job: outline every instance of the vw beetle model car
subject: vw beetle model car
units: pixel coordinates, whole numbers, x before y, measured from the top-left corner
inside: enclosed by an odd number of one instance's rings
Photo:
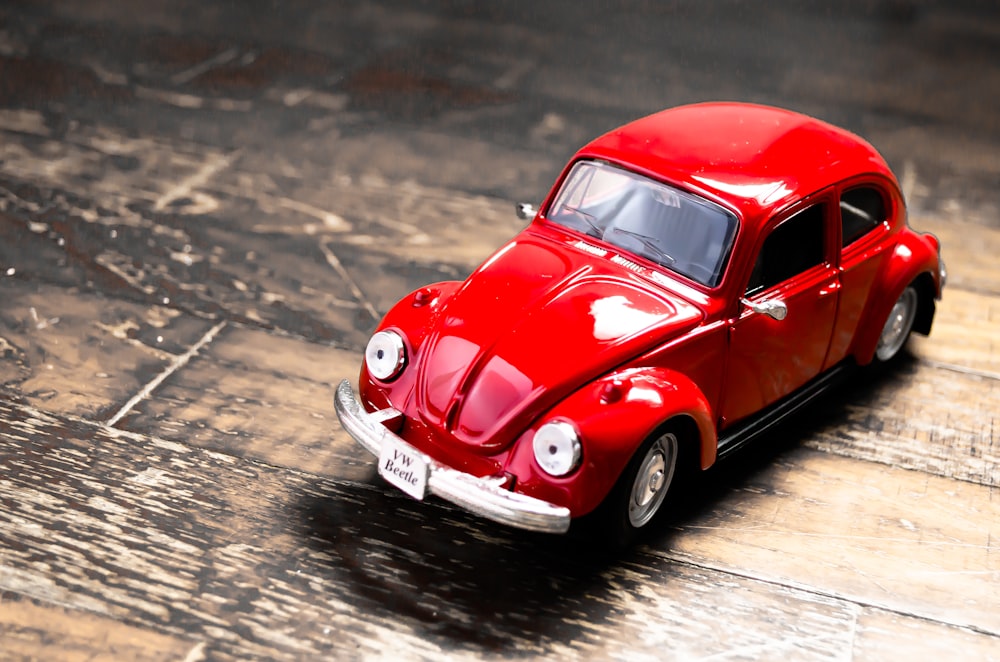
[[[892,360],[913,331],[928,334],[945,278],[938,239],[909,229],[900,187],[883,158],[861,138],[821,121],[786,110],[740,103],[707,103],[666,110],[628,124],[590,142],[573,157],[538,210],[522,204],[517,211],[531,223],[462,282],[442,282],[413,291],[390,310],[367,345],[356,396],[349,381],[340,383],[334,401],[343,427],[378,459],[379,473],[417,500],[431,493],[488,519],[529,530],[564,533],[574,519],[590,515],[605,524],[614,538],[628,540],[656,516],[681,462],[705,469],[829,387],[847,367]]]

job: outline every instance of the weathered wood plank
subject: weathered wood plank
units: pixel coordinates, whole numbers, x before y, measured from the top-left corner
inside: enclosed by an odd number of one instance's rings
[[[736,481],[733,489],[702,508],[702,514],[677,525],[678,532],[658,545],[666,556],[770,582],[803,587],[857,603],[1000,635],[1000,615],[994,610],[1000,577],[1000,551],[995,544],[1000,526],[1000,503],[995,488],[794,447],[777,459]]]
[[[252,7],[183,1],[131,12],[101,0],[0,7],[0,338],[0,470],[0,622],[47,646],[27,655],[100,657],[102,644],[135,636],[178,655],[231,659],[512,657],[659,659],[669,656],[816,659],[996,656],[996,441],[997,233],[996,13],[968,3],[869,3],[851,21],[833,25],[824,13],[780,4],[754,14],[665,5],[625,13],[615,6],[547,6],[525,13],[518,3],[494,3],[473,11],[392,2],[296,6],[264,22]],[[755,99],[811,112],[864,134],[899,167],[915,227],[938,233],[952,275],[933,336],[912,345],[917,360],[884,378],[854,381],[801,424],[771,438],[778,459],[759,461],[769,442],[709,476],[702,506],[676,516],[671,529],[623,559],[589,559],[575,541],[519,535],[434,503],[417,504],[366,478],[372,463],[339,431],[329,406],[330,388],[343,372],[351,377],[375,316],[420,282],[460,275],[517,230],[508,199],[539,199],[575,146],[621,122],[667,105],[718,97]],[[164,439],[104,429],[89,422],[129,398],[218,319],[230,322],[223,334],[138,406],[121,425]],[[165,328],[163,348],[151,319],[180,312]],[[45,283],[18,314],[24,284]]]
[[[373,474],[373,462],[342,430],[332,412],[332,387],[342,378],[356,379],[361,357],[354,352],[275,335],[251,328],[229,327],[197,355],[181,373],[172,377],[131,412],[121,424],[128,429],[337,478],[367,481]],[[812,427],[800,430],[802,442],[812,448],[988,485],[1000,482],[1000,444],[996,444],[996,410],[998,379],[930,364],[924,355],[949,338],[915,339],[917,360],[881,374],[862,373],[853,377],[839,392],[813,408]]]
[[[574,539],[525,535],[494,526],[436,503],[418,503],[378,487],[329,480],[165,441],[110,430],[0,403],[0,423],[9,432],[0,439],[0,589],[46,603],[53,602],[191,641],[205,641],[204,654],[214,659],[261,657],[281,659],[321,656],[429,658],[526,654],[574,658],[659,659],[665,654],[745,658],[778,655],[814,660],[840,659],[851,646],[861,606],[875,601],[832,585],[827,577],[786,565],[784,577],[774,577],[757,567],[759,545],[774,547],[775,532],[759,531],[737,541],[740,529],[761,513],[812,503],[824,454],[806,452],[805,467],[782,464],[782,472],[806,472],[797,494],[782,493],[791,486],[766,473],[755,484],[775,480],[769,499],[751,486],[723,495],[719,508],[734,517],[717,532],[720,514],[709,512],[672,534],[667,547],[641,547],[622,560],[588,555]],[[898,564],[883,563],[869,579],[912,594],[916,589],[895,585]],[[850,502],[855,486],[826,481],[823,492],[839,504]],[[960,576],[949,601],[977,598],[986,588],[970,591]],[[838,559],[836,537],[824,540],[823,550]],[[748,560],[730,573],[731,552]],[[934,618],[921,602],[914,611],[920,619]],[[915,586],[935,587],[933,578],[918,576]],[[882,502],[866,507],[864,517],[874,518]],[[971,606],[967,619],[991,619]],[[837,462],[873,468],[877,466],[836,458]],[[712,552],[698,559],[699,544]],[[791,526],[777,518],[769,527]],[[926,520],[910,515],[917,527]]]
[[[866,609],[858,619],[852,655],[853,659],[866,660],[937,660],[960,659],[995,662],[1000,659],[1000,638],[987,636],[966,628],[960,628],[912,618],[895,613]]]
[[[819,450],[995,487],[1000,484],[1000,379],[917,361],[880,375],[860,374],[837,393],[816,407],[812,419],[815,424],[804,432],[803,443]],[[918,352],[933,342],[932,337]]]
[[[279,174],[268,158],[225,153],[195,144],[133,138],[113,126],[75,127],[57,140],[36,111],[0,109],[0,129],[10,131],[0,150],[0,236],[10,239],[0,246],[0,263],[20,274],[91,290],[97,282],[134,299],[172,305],[206,316],[276,328],[315,340],[360,346],[382,313],[407,291],[426,282],[463,277],[520,227],[510,202],[371,175],[293,170]],[[81,181],[100,182],[80,198]],[[266,164],[271,170],[247,172],[245,168]],[[33,244],[30,252],[14,248],[26,242]],[[136,163],[128,168],[115,167],[122,160]],[[330,181],[317,187],[319,176]]]
[[[921,216],[913,220],[912,224],[917,230],[933,232],[942,243],[942,255],[948,270],[948,288],[945,293],[946,297],[952,294],[952,289],[962,289],[994,296],[1000,295],[1000,271],[997,267],[996,256],[1000,254],[1000,229],[966,221],[959,218],[949,218],[938,216]],[[963,211],[958,206],[953,215],[960,217]]]
[[[199,353],[182,373],[171,378],[124,420],[128,429],[338,478],[361,480],[371,475],[372,460],[343,432],[332,411],[331,391],[340,378],[355,380],[362,357],[355,352],[277,336],[254,329],[230,327]],[[882,374],[859,373],[837,394],[815,407],[814,427],[802,431],[802,441],[813,448],[990,485],[1000,482],[1000,457],[997,453],[995,410],[999,380],[929,364],[923,357],[940,340],[934,335],[914,348],[919,359]]]
[[[361,365],[358,353],[287,337],[282,337],[251,328],[230,327],[225,330],[185,368],[134,409],[119,427],[172,440],[340,479],[367,480],[373,473],[372,457],[344,433],[333,410],[333,390],[341,378],[355,379]]]
[[[153,200],[122,197],[81,200],[65,189],[62,182],[29,185],[15,178],[0,180],[0,235],[11,240],[0,244],[0,261],[20,277],[52,282],[86,291],[103,290],[118,297],[181,310],[206,318],[225,318],[323,341],[357,345],[364,342],[375,316],[365,309],[342,272],[331,267],[317,239],[303,232],[282,234],[246,233],[241,223],[209,222],[201,214],[181,210],[157,211]],[[243,220],[239,200],[231,205],[233,219]],[[79,173],[102,179],[100,171]]]
[[[0,594],[0,647],[5,660],[61,660],[65,662],[109,662],[121,660],[147,661],[196,662],[203,660],[204,644],[183,639],[78,610],[47,604],[10,593]]]
[[[536,170],[539,165],[524,164],[522,150],[487,147],[480,141],[425,132],[410,133],[402,144],[398,135],[375,132],[362,138],[349,136],[314,141],[307,150],[338,154],[335,171],[321,153],[312,155],[314,161],[289,163],[278,172],[270,154],[244,154],[239,171],[223,173],[206,188],[224,204],[236,200],[256,207],[249,229],[259,233],[308,233],[335,238],[338,246],[350,247],[344,258],[360,251],[394,256],[399,263],[416,262],[458,264],[468,270],[480,263],[525,224],[514,213],[513,200],[467,191],[480,189],[473,180],[478,162],[488,166],[491,185],[506,171]],[[311,210],[335,210],[341,227],[316,217]],[[541,180],[532,194],[542,196],[552,182]],[[449,165],[448,155],[460,150],[468,157]],[[414,180],[414,173],[432,172],[430,181]],[[542,159],[551,168],[562,164]],[[294,201],[290,198],[289,181],[294,188]],[[319,177],[322,186],[312,183]]]
[[[0,308],[0,392],[54,412],[71,413],[98,421],[109,416],[150,379],[166,367],[209,328],[209,323],[164,306],[150,306],[71,291],[57,287],[7,278],[0,284],[3,304]]]
[[[911,351],[920,358],[929,361],[957,366],[981,373],[989,373],[1000,379],[1000,294],[985,294],[948,286],[942,299],[938,304],[932,331],[928,337],[914,335]]]

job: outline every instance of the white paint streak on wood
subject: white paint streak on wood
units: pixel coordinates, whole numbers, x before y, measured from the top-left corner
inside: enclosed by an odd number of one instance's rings
[[[348,285],[351,291],[371,317],[377,322],[381,317],[376,310],[373,305],[360,288],[355,280],[345,268],[330,246],[328,242],[320,240],[319,245],[328,263]]]
[[[937,361],[927,360],[926,364],[930,367],[946,370],[968,375],[972,375],[988,379],[1000,381],[1000,373],[988,370],[981,370],[967,366],[959,365]]]
[[[350,230],[351,226],[339,215],[320,208],[302,201],[280,196],[272,196],[265,194],[257,196],[258,204],[265,208],[279,207],[300,213],[317,219],[323,224],[319,229],[314,226],[305,226],[306,234],[314,234],[319,230],[323,231],[342,232]],[[255,231],[260,231],[260,227],[255,227]]]
[[[232,47],[221,52],[205,60],[171,76],[170,81],[176,85],[181,85],[187,83],[216,66],[228,63],[235,59],[239,53],[238,49]]]
[[[200,339],[183,354],[176,357],[165,369],[146,385],[128,401],[109,419],[104,423],[108,427],[114,427],[133,407],[146,398],[168,377],[178,370],[184,367],[199,350],[212,341],[217,334],[226,326],[226,321],[221,321],[214,326]]]
[[[133,87],[136,97],[187,109],[200,109],[204,108],[236,112],[247,112],[253,109],[253,102],[249,100],[243,100],[215,97],[204,97],[138,85]]]
[[[85,64],[103,84],[118,86],[124,86],[128,84],[128,77],[123,73],[112,71],[106,68],[96,59],[88,59]]]
[[[238,151],[228,154],[220,155],[210,159],[197,171],[183,180],[159,197],[154,204],[154,210],[161,211],[177,199],[190,196],[194,190],[208,182],[211,177],[228,166],[238,153]]]
[[[311,88],[298,87],[291,89],[287,88],[277,87],[268,90],[265,94],[265,98],[279,102],[288,107],[294,107],[300,105],[316,107],[336,113],[345,110],[349,104],[350,98],[347,94],[326,92]]]
[[[204,649],[205,651],[205,642],[199,642],[193,646],[181,662],[199,662],[205,658]]]
[[[135,93],[138,98],[146,99],[165,103],[182,108],[191,109],[197,109],[202,108],[205,104],[205,98],[194,95],[164,90],[145,87],[138,84],[135,88]]]
[[[504,90],[510,90],[528,73],[536,68],[536,61],[528,59],[520,59],[515,61],[494,81],[494,85],[497,89]]]

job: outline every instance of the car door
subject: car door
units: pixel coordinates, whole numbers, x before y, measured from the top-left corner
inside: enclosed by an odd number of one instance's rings
[[[841,284],[837,317],[825,367],[831,367],[846,357],[851,350],[861,317],[869,298],[871,289],[886,253],[888,246],[885,239],[890,227],[890,214],[899,213],[902,208],[879,181],[854,181],[841,188],[838,198],[839,233]]]
[[[822,371],[836,315],[840,273],[834,263],[831,197],[827,197],[797,209],[773,222],[764,236],[736,318],[731,321],[728,369],[721,418],[722,427],[751,415],[794,391]],[[783,320],[762,312],[766,306],[785,309]]]

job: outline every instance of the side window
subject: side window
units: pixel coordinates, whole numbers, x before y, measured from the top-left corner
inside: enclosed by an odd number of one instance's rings
[[[747,288],[747,294],[752,294],[772,287],[824,261],[824,204],[816,204],[802,211],[778,225],[767,238],[758,257]]]
[[[884,200],[882,194],[875,188],[868,186],[863,186],[843,192],[840,202],[842,225],[842,246],[847,246],[877,227],[885,220],[886,216]]]

